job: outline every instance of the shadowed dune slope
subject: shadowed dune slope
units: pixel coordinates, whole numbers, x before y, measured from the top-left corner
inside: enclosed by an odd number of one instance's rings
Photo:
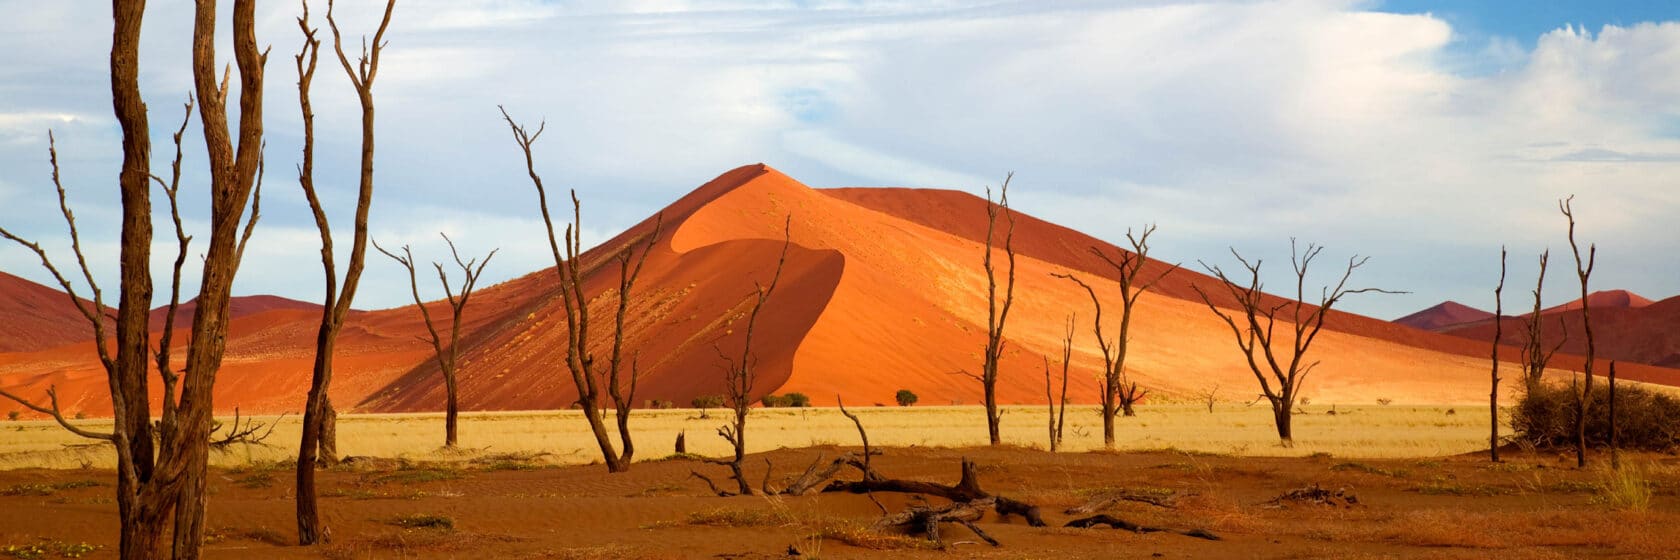
[[[1597,357],[1671,368],[1680,366],[1680,296],[1640,306],[1599,306],[1599,299],[1592,300],[1590,311]],[[1583,318],[1578,300],[1543,314],[1542,333],[1547,348],[1553,347],[1562,342],[1560,353],[1584,355],[1586,348]],[[1446,328],[1444,333],[1479,341],[1492,340],[1494,327],[1492,319]],[[1501,343],[1519,347],[1527,337],[1522,317],[1504,317],[1502,327]]]
[[[669,400],[685,407],[696,396],[722,394],[724,364],[739,358],[756,285],[769,281],[782,248],[784,221],[791,215],[791,240],[783,275],[754,332],[754,396],[801,391],[823,405],[840,396],[855,404],[891,403],[894,391],[909,388],[926,404],[980,403],[978,373],[985,341],[984,200],[958,191],[895,189],[812,189],[760,163],[728,171],[665,208],[663,227],[629,306],[622,375],[639,372],[635,404]],[[1109,337],[1117,331],[1120,303],[1110,267],[1089,248],[1117,255],[1118,248],[1078,232],[1018,213],[1016,302],[1009,318],[998,396],[1003,403],[1042,403],[1046,356],[1058,357],[1070,315],[1076,321],[1069,400],[1096,403],[1101,359],[1091,332],[1091,303],[1085,291],[1052,273],[1076,273],[1099,290]],[[569,407],[577,398],[566,362],[566,320],[553,267],[478,291],[466,312],[459,365],[461,406],[467,410],[551,409]],[[1485,400],[1488,344],[1336,311],[1312,349],[1318,362],[1304,393],[1318,403],[1418,402],[1453,403]],[[1179,269],[1139,301],[1127,371],[1157,398],[1186,398],[1216,386],[1223,399],[1250,401],[1258,388],[1227,327],[1196,297],[1197,286],[1229,305],[1216,279]],[[332,397],[341,410],[380,412],[443,410],[443,387],[418,310],[411,306],[352,314],[339,343]],[[225,366],[218,376],[216,407],[223,412],[300,411],[307,386],[319,314],[312,304],[282,301],[232,320]],[[59,385],[67,410],[109,414],[91,341],[66,346],[0,353],[0,385],[37,397],[50,385]],[[653,233],[652,216],[582,256],[590,319],[588,337],[600,372],[608,366],[621,249]],[[1680,384],[1680,371],[1646,366],[1622,370],[1627,379]],[[447,321],[447,303],[430,302],[432,316]],[[1170,265],[1151,261],[1145,270],[1159,274]],[[1662,301],[1641,311],[1679,307]],[[1558,368],[1570,368],[1570,357],[1560,355]]]
[[[0,271],[0,352],[33,352],[93,338],[93,328],[64,292]],[[91,301],[86,304],[91,309]]]

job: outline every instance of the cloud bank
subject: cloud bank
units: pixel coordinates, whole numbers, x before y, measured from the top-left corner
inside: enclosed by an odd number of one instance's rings
[[[1595,283],[1664,298],[1680,291],[1673,218],[1680,209],[1680,22],[1588,29],[1563,26],[1540,37],[1471,42],[1435,16],[1382,13],[1353,1],[1167,2],[590,2],[406,0],[398,5],[376,91],[379,114],[378,188],[372,219],[374,236],[387,246],[412,243],[421,259],[445,257],[439,229],[472,253],[502,248],[486,279],[499,281],[552,265],[520,158],[495,107],[550,129],[537,146],[538,167],[551,186],[576,188],[585,205],[586,242],[604,239],[728,168],[762,160],[814,186],[889,185],[981,190],[1014,170],[1017,208],[1115,241],[1129,226],[1159,223],[1156,254],[1169,260],[1227,262],[1227,247],[1263,257],[1282,274],[1290,236],[1326,244],[1326,263],[1358,253],[1374,257],[1356,280],[1415,294],[1348,301],[1347,309],[1388,318],[1450,298],[1486,307],[1500,244],[1512,246],[1512,278],[1532,277],[1529,253],[1565,247],[1555,199],[1574,193],[1583,236],[1602,248]],[[0,48],[21,55],[0,70],[0,224],[67,250],[48,181],[44,129],[53,127],[90,256],[102,278],[115,278],[117,138],[105,72],[109,16],[82,4],[6,1]],[[292,172],[300,142],[292,59],[300,43],[291,3],[263,3],[258,34],[274,48],[268,67],[269,162],[262,221],[236,290],[319,300],[317,238]],[[353,95],[333,61],[325,58],[315,80],[319,182],[337,228],[347,229],[354,195],[357,112]],[[156,5],[147,16],[142,71],[160,164],[186,94],[190,15],[185,5]],[[406,277],[390,262],[371,262],[357,306],[375,308],[406,303]],[[352,38],[377,24],[376,2],[339,5],[341,27]],[[46,281],[27,252],[0,247],[0,270]],[[202,232],[207,202],[200,196],[184,201]],[[188,134],[188,167],[201,169],[202,146]],[[1547,296],[1570,297],[1561,280]],[[171,254],[155,258],[162,280]]]

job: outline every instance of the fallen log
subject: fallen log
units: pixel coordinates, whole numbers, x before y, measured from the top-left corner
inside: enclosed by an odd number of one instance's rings
[[[1080,515],[1100,512],[1122,501],[1128,501],[1142,503],[1170,509],[1177,507],[1177,500],[1182,496],[1176,492],[1168,494],[1156,494],[1125,490],[1101,495],[1082,505],[1067,509],[1064,513],[1071,515]]]
[[[864,480],[852,482],[834,481],[824,488],[823,492],[844,492],[855,493],[888,492],[931,495],[947,499],[953,502],[973,502],[990,499],[993,509],[1001,516],[1020,515],[1033,527],[1047,527],[1037,506],[1009,498],[991,494],[980,488],[974,463],[965,457],[962,461],[960,481],[954,486],[922,481],[891,479],[880,476],[871,470],[864,471]],[[861,469],[865,468],[861,464],[854,462]]]
[[[1218,536],[1203,529],[1179,530],[1169,528],[1136,524],[1105,514],[1101,514],[1074,520],[1063,526],[1070,528],[1091,528],[1099,526],[1107,526],[1115,529],[1143,533],[1165,532],[1214,541],[1223,540]]]
[[[905,527],[919,531],[940,548],[944,548],[945,544],[942,540],[939,523],[956,523],[962,525],[994,547],[1001,546],[999,542],[973,523],[982,517],[985,509],[996,507],[993,497],[966,502],[954,502],[937,508],[923,505],[912,506],[903,512],[886,516],[876,522],[873,527],[878,530],[890,527]]]

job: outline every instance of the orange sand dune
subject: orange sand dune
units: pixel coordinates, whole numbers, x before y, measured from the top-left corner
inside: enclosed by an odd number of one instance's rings
[[[768,281],[782,246],[784,220],[792,216],[791,241],[783,276],[755,331],[756,395],[798,391],[825,405],[840,396],[855,403],[888,403],[898,389],[911,389],[926,403],[979,403],[981,387],[968,374],[978,371],[985,342],[984,200],[958,191],[895,189],[812,189],[765,165],[751,165],[729,171],[678,200],[663,211],[663,233],[636,288],[628,319],[626,368],[641,371],[636,404],[658,399],[685,405],[696,396],[722,393],[724,357],[738,359],[756,284]],[[1003,403],[1042,403],[1045,356],[1058,356],[1068,316],[1078,315],[1070,400],[1095,403],[1100,359],[1090,333],[1091,305],[1084,290],[1051,274],[1076,272],[1099,289],[1113,334],[1120,304],[1107,264],[1089,252],[1092,245],[1114,255],[1119,249],[1083,234],[1020,213],[1017,229],[1017,301],[1010,317],[998,396]],[[577,397],[565,364],[566,325],[552,267],[480,291],[467,311],[460,369],[462,407],[468,410],[567,408]],[[1320,362],[1304,393],[1318,402],[1476,402],[1486,397],[1487,344],[1336,311],[1312,351]],[[1228,330],[1195,296],[1194,286],[1217,294],[1217,280],[1181,269],[1140,300],[1128,371],[1159,398],[1184,398],[1216,386],[1226,398],[1248,400],[1258,389]],[[333,395],[340,409],[370,411],[436,411],[444,406],[441,384],[419,314],[411,307],[354,314],[340,341]],[[307,386],[318,311],[276,308],[233,320],[225,369],[218,375],[217,408],[258,412],[297,411]],[[43,351],[0,354],[0,385],[36,394],[53,383],[81,409],[101,413],[103,378],[86,343]],[[583,255],[596,364],[606,366],[618,270],[613,253],[652,232],[652,217]],[[1628,379],[1680,384],[1680,370],[1642,366],[1623,370]],[[432,302],[433,316],[446,317],[444,303]],[[1168,265],[1151,261],[1146,270],[1165,271]]]

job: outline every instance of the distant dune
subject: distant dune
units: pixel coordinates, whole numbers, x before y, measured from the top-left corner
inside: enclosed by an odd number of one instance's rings
[[[1439,331],[1447,327],[1493,318],[1493,313],[1474,308],[1452,301],[1447,301],[1395,320],[1395,323],[1429,331]]]
[[[93,330],[88,322],[65,293],[4,272],[0,272],[0,353],[38,351],[93,338]],[[92,302],[84,302],[91,310]]]
[[[761,163],[728,171],[663,209],[664,231],[635,290],[626,343],[641,374],[636,400],[687,403],[696,396],[722,393],[721,353],[738,356],[756,282],[768,282],[781,248],[784,220],[792,216],[791,244],[783,277],[755,331],[755,394],[805,392],[818,404],[832,404],[838,395],[856,404],[889,403],[899,388],[916,392],[924,404],[979,403],[980,385],[964,373],[978,370],[985,339],[985,276],[980,264],[986,225],[985,200],[959,191],[882,188],[813,189]],[[1097,402],[1100,359],[1090,331],[1091,305],[1085,291],[1051,273],[1076,273],[1100,290],[1108,323],[1118,321],[1118,289],[1092,246],[1113,255],[1120,249],[1068,228],[1017,214],[1017,301],[1010,317],[998,395],[1003,403],[1042,403],[1044,357],[1058,356],[1067,319],[1077,316],[1069,399],[1080,404]],[[1321,363],[1307,383],[1305,394],[1320,403],[1418,402],[1455,403],[1486,399],[1487,343],[1335,311],[1311,352]],[[467,310],[460,368],[461,406],[467,410],[568,408],[577,398],[564,362],[565,321],[552,268],[480,290]],[[1227,399],[1248,401],[1259,390],[1227,327],[1195,297],[1194,285],[1217,293],[1217,279],[1181,268],[1139,301],[1128,371],[1157,398],[1182,399],[1216,386]],[[222,411],[277,412],[302,408],[319,314],[314,304],[255,296],[236,303],[224,368],[218,375],[215,406]],[[442,410],[443,391],[418,312],[410,307],[353,314],[339,343],[332,397],[341,409],[376,412]],[[90,340],[65,344],[39,343],[0,353],[0,385],[32,395],[56,384],[72,409],[109,414]],[[586,291],[593,295],[590,339],[604,362],[618,272],[609,259],[617,250],[652,233],[652,216],[582,256]],[[1680,385],[1680,370],[1634,365],[1620,371],[1625,378]],[[1668,301],[1636,308],[1631,296],[1624,312],[1680,308]],[[36,322],[75,326],[57,314]],[[1558,368],[1580,364],[1579,358],[1561,356]],[[1151,261],[1146,271],[1164,272],[1170,265]],[[445,316],[446,304],[433,301],[434,316]],[[6,286],[5,295],[28,288]]]

